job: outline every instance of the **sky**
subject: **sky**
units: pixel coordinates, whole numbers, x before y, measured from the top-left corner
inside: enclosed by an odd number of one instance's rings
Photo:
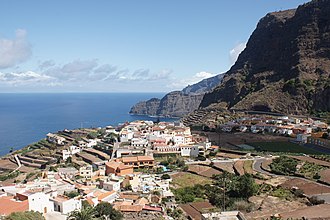
[[[129,92],[166,92],[181,89],[188,85],[229,70],[241,52],[260,19],[269,12],[294,8],[308,1],[304,0],[169,0],[60,0],[53,1],[36,0],[0,0],[0,92]]]

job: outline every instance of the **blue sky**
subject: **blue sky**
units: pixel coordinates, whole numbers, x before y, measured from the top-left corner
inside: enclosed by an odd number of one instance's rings
[[[233,63],[255,28],[259,19],[269,12],[294,8],[308,1],[304,0],[162,0],[79,0],[58,0],[54,1],[34,0],[27,1],[9,0],[1,0],[0,5],[0,92],[165,92],[179,89],[207,77],[227,71]]]

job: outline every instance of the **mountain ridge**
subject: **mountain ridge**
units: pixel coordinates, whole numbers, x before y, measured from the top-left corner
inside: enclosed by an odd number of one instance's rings
[[[261,19],[249,39],[246,47],[242,52],[233,66],[225,74],[221,84],[211,92],[204,95],[200,108],[211,107],[244,110],[255,110],[299,114],[308,114],[318,111],[330,111],[330,83],[329,79],[330,67],[330,1],[322,0],[314,0],[295,9],[269,13]]]
[[[223,74],[219,74],[217,75],[200,81],[200,82],[187,86],[180,91],[174,91],[167,93],[164,97],[160,99],[156,98],[152,98],[146,101],[141,101],[134,105],[130,110],[129,114],[146,115],[156,116],[175,117],[181,117],[189,113],[198,108],[200,104],[205,93],[210,91],[222,81]]]

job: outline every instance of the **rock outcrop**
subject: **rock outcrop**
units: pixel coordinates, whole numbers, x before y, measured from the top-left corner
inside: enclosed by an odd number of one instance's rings
[[[319,111],[324,112],[330,112],[330,82],[329,78],[330,70],[330,0],[314,0],[301,6],[296,9],[270,13],[260,20],[255,30],[252,34],[245,49],[239,56],[237,61],[225,75],[221,84],[211,92],[204,95],[200,108],[210,107],[217,108],[269,111],[282,113],[307,114]]]
[[[220,74],[215,76],[201,81],[195,84],[187,86],[181,91],[174,91],[167,94],[161,99],[153,98],[147,101],[142,101],[134,105],[130,110],[130,114],[147,115],[157,116],[176,117],[181,117],[193,111],[198,108],[205,93],[209,92],[221,82],[223,75],[224,74]]]

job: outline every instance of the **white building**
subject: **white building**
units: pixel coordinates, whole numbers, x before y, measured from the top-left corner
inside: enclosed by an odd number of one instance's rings
[[[47,135],[47,140],[52,143],[54,143],[59,145],[63,145],[66,143],[63,143],[67,140],[65,138],[55,134],[49,133]]]
[[[62,156],[63,160],[67,160],[68,158],[73,156],[75,154],[81,152],[82,148],[74,145],[72,145],[68,147],[70,148],[68,149],[62,150]]]
[[[92,165],[86,165],[79,168],[79,176],[80,176],[87,179],[91,179],[93,176],[93,169]]]
[[[297,134],[296,141],[302,143],[307,143],[307,138],[312,135],[302,134]]]
[[[58,196],[49,199],[52,201],[54,205],[54,211],[60,212],[63,214],[67,214],[73,211],[77,210],[81,210],[82,204],[80,199],[72,198],[71,199],[65,196],[58,195]]]
[[[78,141],[78,146],[81,148],[86,148],[87,147],[87,143],[85,141],[81,140],[82,141]]]
[[[185,144],[185,137],[181,135],[177,135],[173,137],[173,141],[176,145]]]
[[[93,148],[91,147],[97,146],[97,141],[98,143],[99,139],[88,139],[87,147],[89,148]]]
[[[180,150],[181,156],[186,157],[197,157],[199,153],[199,147],[196,145],[182,145],[184,146],[180,146]]]
[[[29,190],[27,191],[21,192],[16,194],[16,198],[21,201],[28,200],[29,207],[29,211],[36,211],[42,213],[46,213],[54,211],[54,207],[53,203],[48,199],[50,199],[50,195],[43,192],[36,192]]]
[[[120,191],[120,187],[121,181],[117,180],[112,180],[112,179],[108,181],[105,181],[103,184],[103,189],[109,191],[116,191],[116,192]]]
[[[131,146],[136,147],[147,147],[148,145],[148,140],[140,138],[132,138],[131,142]]]

